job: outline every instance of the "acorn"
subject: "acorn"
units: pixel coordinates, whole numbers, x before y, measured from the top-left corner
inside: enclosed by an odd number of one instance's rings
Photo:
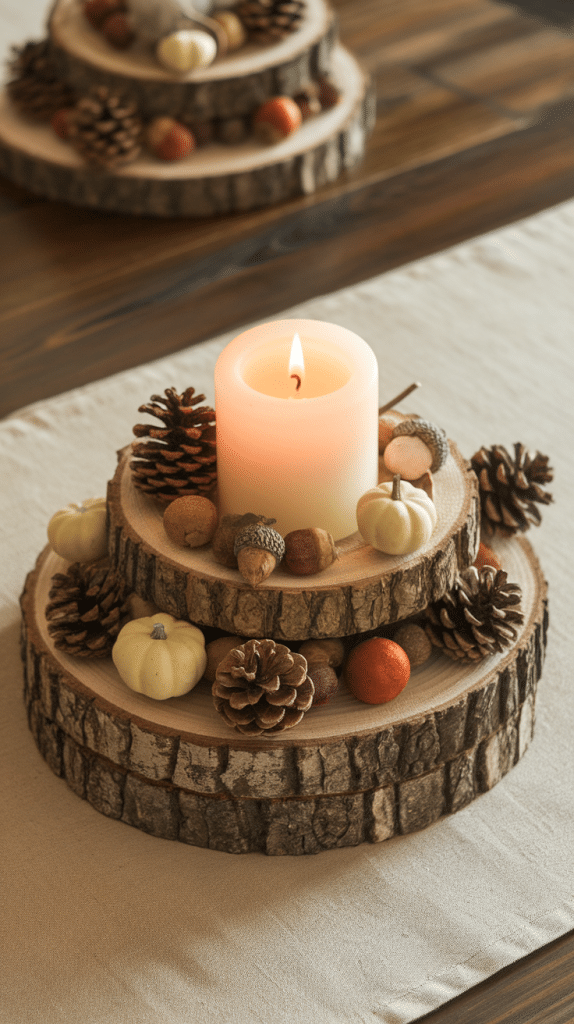
[[[108,16],[101,25],[101,31],[110,45],[117,49],[126,49],[131,45],[135,38],[135,31],[128,15],[124,11],[119,11]]]
[[[407,623],[399,627],[395,633],[393,639],[406,653],[412,669],[426,662],[431,655],[432,651],[432,645],[424,629],[415,623]]]
[[[195,149],[195,140],[193,135],[187,127],[171,117],[164,116],[155,118],[148,127],[146,133],[146,141],[149,148],[157,157],[166,161],[175,161],[185,158]]]
[[[217,526],[218,514],[215,505],[207,497],[196,495],[178,497],[166,507],[163,516],[163,523],[166,533],[172,542],[180,546],[195,548],[209,543],[213,536]]]
[[[340,100],[341,94],[337,87],[326,78],[321,78],[318,84],[318,97],[323,110],[329,109],[337,105]]]
[[[319,89],[316,83],[309,83],[304,89],[293,97],[300,109],[304,121],[311,117],[320,113],[322,109],[318,94]]]
[[[272,144],[276,144],[297,131],[302,123],[302,113],[296,102],[288,96],[277,96],[264,103],[257,111],[254,117],[253,124],[255,133],[261,141]]]
[[[239,571],[249,584],[254,587],[259,585],[270,576],[283,557],[285,550],[285,543],[281,535],[271,527],[257,524],[247,527],[240,531],[235,539],[234,550]]]
[[[259,524],[271,527],[276,521],[275,519],[268,519],[263,516],[251,513],[243,514],[229,514],[222,517],[212,539],[212,552],[215,559],[218,563],[232,569],[238,569],[237,557],[234,552],[235,541],[239,533],[248,526]]]
[[[446,432],[440,427],[426,420],[418,418],[404,419],[396,425],[393,432],[393,438],[407,436],[417,438],[430,450],[432,458],[428,468],[434,474],[446,463],[449,453],[449,446]]]
[[[245,642],[243,638],[229,635],[220,637],[208,643],[205,649],[207,657],[207,661],[203,676],[210,683],[214,682],[218,666],[230,651],[240,646]]]
[[[385,447],[383,459],[385,466],[389,472],[400,475],[403,480],[412,481],[420,477],[429,470],[433,460],[432,452],[421,438],[414,436],[394,436]]]
[[[126,10],[126,5],[124,0],[86,0],[83,7],[84,15],[93,27],[100,28],[105,20],[112,14],[117,12]]]
[[[313,706],[322,706],[328,703],[338,687],[338,679],[335,669],[341,665],[344,659],[345,649],[341,639],[312,639],[304,642],[299,649],[299,653],[306,659],[308,666],[307,674],[312,679],[315,689],[313,700]]]
[[[285,536],[285,549],[284,562],[287,569],[295,575],[309,575],[320,573],[336,560],[338,553],[332,535],[326,531],[318,528],[308,528],[292,531]]]
[[[220,25],[225,37],[227,51],[232,52],[242,47],[247,42],[247,33],[242,22],[235,12],[231,10],[221,10],[216,12],[212,16],[214,21]]]

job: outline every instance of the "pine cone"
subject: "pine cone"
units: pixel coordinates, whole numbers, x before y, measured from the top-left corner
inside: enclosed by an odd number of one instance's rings
[[[93,564],[72,563],[66,573],[58,573],[53,576],[46,613],[48,629],[56,647],[78,657],[103,657],[109,654],[121,628],[130,617],[127,586],[106,561]]]
[[[20,112],[39,121],[49,121],[58,110],[72,106],[75,101],[74,93],[66,83],[61,80],[56,64],[50,53],[50,43],[48,39],[37,42],[28,42],[22,48],[12,47],[13,56],[7,67],[12,78],[8,83],[6,89],[10,99]]]
[[[243,0],[234,8],[234,12],[239,17],[251,38],[260,43],[265,44],[277,42],[298,28],[302,20],[305,7],[304,0]]]
[[[489,536],[497,532],[505,537],[528,529],[531,524],[540,525],[541,514],[535,503],[547,505],[552,502],[552,495],[540,486],[553,480],[553,470],[548,465],[548,457],[537,452],[533,456],[522,443],[515,443],[514,448],[514,459],[503,446],[496,445],[489,449],[482,448],[471,458],[471,467],[478,476],[483,529]]]
[[[106,86],[96,86],[86,95],[80,98],[73,109],[70,120],[69,140],[88,163],[104,168],[112,168],[126,164],[136,159],[141,150],[141,141],[143,125],[134,104],[113,93]]]
[[[453,589],[426,609],[426,632],[433,645],[443,649],[445,654],[454,660],[477,661],[495,652],[501,652],[517,638],[517,628],[523,621],[524,617],[520,609],[521,589],[517,584],[507,583],[507,573],[487,565],[479,571],[472,565],[457,576]]]
[[[213,487],[216,479],[215,424],[215,411],[208,406],[194,407],[205,399],[205,395],[201,394],[194,397],[195,389],[189,386],[180,396],[173,387],[165,390],[165,396],[151,395],[151,405],[142,405],[138,411],[148,413],[163,421],[163,427],[139,424],[132,429],[136,437],[150,437],[150,441],[133,444],[132,449],[134,457],[131,466],[136,486],[167,504],[177,497],[197,494],[206,495]]]
[[[273,734],[297,725],[312,704],[315,686],[307,674],[307,661],[303,656],[292,652],[286,646],[269,639],[253,639],[234,649],[220,662],[212,688],[215,707],[229,725],[241,733],[248,735]]]

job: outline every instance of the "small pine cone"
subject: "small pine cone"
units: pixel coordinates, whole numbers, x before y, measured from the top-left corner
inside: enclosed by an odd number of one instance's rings
[[[9,98],[20,112],[38,121],[50,121],[57,111],[71,106],[75,101],[74,93],[66,83],[61,80],[56,64],[51,55],[50,41],[46,39],[39,42],[28,42],[21,48],[12,47],[13,56],[9,64],[9,72],[12,77],[6,87]]]
[[[433,645],[443,649],[444,653],[454,660],[478,661],[490,654],[503,651],[517,638],[517,627],[521,625],[524,617],[520,609],[521,589],[518,585],[507,582],[507,573],[487,565],[479,571],[472,565],[457,576],[453,589],[426,609],[426,632]]]
[[[136,159],[141,150],[143,124],[134,104],[113,93],[106,86],[96,86],[89,93],[78,100],[70,116],[69,140],[88,163],[108,170],[129,163]]]
[[[151,404],[141,405],[138,411],[150,414],[162,420],[162,426],[138,424],[132,429],[136,437],[148,437],[147,441],[133,444],[131,467],[135,486],[166,504],[178,497],[198,494],[207,496],[214,486],[216,477],[215,411],[209,406],[195,407],[206,398],[202,393],[194,397],[195,389],[189,386],[180,396],[174,388],[165,389],[165,396],[151,395]]]
[[[495,445],[489,449],[481,448],[471,459],[471,466],[478,477],[483,529],[490,537],[496,532],[504,536],[526,531],[530,525],[540,525],[541,515],[536,503],[546,505],[552,502],[552,495],[541,486],[553,480],[553,470],[548,465],[548,457],[538,452],[532,455],[522,443],[515,443],[514,448],[514,458],[503,446]]]
[[[270,44],[280,40],[298,28],[302,20],[305,8],[304,0],[242,0],[234,9],[234,13],[239,17],[250,37],[257,42],[263,44]]]
[[[103,657],[109,655],[120,630],[130,616],[127,585],[107,563],[100,562],[93,564],[72,563],[66,573],[58,573],[53,576],[46,613],[48,631],[56,647],[78,657]]]
[[[307,676],[307,661],[303,656],[291,652],[286,646],[269,639],[252,639],[230,651],[218,666],[212,692],[216,709],[230,726],[243,734],[252,736],[274,734],[297,725],[312,704],[314,693],[313,681]]]

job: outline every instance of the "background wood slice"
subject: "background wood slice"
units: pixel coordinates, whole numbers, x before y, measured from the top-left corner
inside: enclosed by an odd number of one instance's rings
[[[108,45],[102,34],[88,23],[77,0],[57,0],[50,16],[48,26],[52,52],[62,77],[81,95],[95,85],[104,85],[135,102],[144,120],[167,114],[185,122],[189,120],[207,120],[248,115],[269,98],[278,95],[294,96],[311,81],[330,74],[333,49],[337,38],[336,18],[333,11],[321,0],[306,0],[306,12],[300,28],[275,45],[262,47],[254,43],[216,60],[209,67],[181,75],[171,73],[157,61],[152,51],[137,42],[127,50],[119,51]]]
[[[366,139],[374,124],[373,99],[365,78],[353,58],[341,48],[337,48],[333,63],[335,77],[342,90],[341,100],[335,107],[304,122],[299,131],[276,145],[268,146],[251,138],[237,145],[212,144],[198,149],[181,161],[166,162],[151,156],[142,155],[128,165],[112,172],[89,167],[70,145],[56,136],[51,127],[26,120],[17,113],[4,94],[0,94],[0,172],[19,185],[53,200],[122,213],[168,217],[206,217],[260,208],[313,192],[362,159]]]
[[[214,626],[236,635],[292,640],[316,637],[338,637],[367,632],[382,624],[396,622],[421,610],[452,586],[457,569],[473,563],[478,545],[478,503],[476,478],[452,443],[450,458],[433,480],[439,522],[429,543],[410,557],[385,556],[363,543],[358,534],[339,544],[341,555],[324,573],[310,577],[296,577],[279,568],[256,590],[248,585],[238,572],[217,564],[209,548],[191,550],[175,546],[166,536],[162,522],[162,508],[133,486],[129,462],[129,448],[123,455],[108,492],[110,558],[136,593],[179,618],[188,618],[201,625]]]
[[[185,697],[158,702],[126,689],[110,660],[80,661],[54,649],[47,632],[44,611],[51,575],[66,565],[46,548],[28,579],[22,599],[26,703],[32,730],[41,753],[54,771],[100,811],[156,835],[232,852],[300,853],[382,839],[423,828],[443,814],[456,811],[497,783],[526,750],[533,732],[536,689],[543,665],[547,629],[546,586],[531,547],[523,540],[511,540],[496,547],[510,578],[522,585],[525,620],[514,648],[474,665],[455,664],[439,653],[414,672],[402,695],[385,705],[369,706],[356,701],[342,684],[330,704],[307,713],[298,727],[280,737],[250,740],[230,730],[213,708],[209,685],[203,682]]]

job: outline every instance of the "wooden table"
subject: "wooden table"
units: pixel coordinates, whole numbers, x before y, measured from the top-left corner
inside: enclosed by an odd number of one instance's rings
[[[358,55],[377,83],[378,121],[362,165],[319,193],[259,212],[213,220],[158,221],[97,213],[46,202],[4,181],[0,183],[2,293],[0,297],[0,416],[35,401],[183,348],[315,296],[364,279],[535,212],[574,196],[574,37],[567,32],[574,18],[571,0],[525,0],[513,6],[486,0],[335,0],[343,42]],[[565,1024],[574,1018],[574,934],[567,935],[511,966],[423,1019],[432,1024]]]

